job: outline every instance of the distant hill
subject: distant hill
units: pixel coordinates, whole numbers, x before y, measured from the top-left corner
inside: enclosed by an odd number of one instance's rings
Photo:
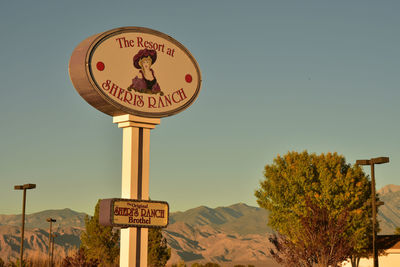
[[[183,260],[187,263],[200,262],[216,262],[220,263],[224,266],[232,266],[238,264],[252,264],[256,266],[268,266],[274,264],[270,266],[276,266],[268,254],[268,249],[270,245],[268,241],[268,234],[250,234],[246,235],[230,234],[216,229],[207,225],[197,225],[193,226],[180,222],[173,223],[163,232],[169,245],[172,249],[172,254],[169,263],[176,263]]]
[[[76,212],[70,209],[63,209],[61,210],[48,210],[36,213],[26,215],[24,251],[30,255],[43,255],[47,254],[48,248],[48,239],[49,223],[45,220],[50,217],[58,220],[52,225],[52,230],[57,236],[55,239],[55,250],[57,254],[64,257],[69,253],[67,252],[80,246],[80,232],[85,228],[84,219],[87,214]],[[17,258],[19,254],[20,244],[20,239],[21,215],[0,215],[0,257],[7,261],[13,258]]]
[[[83,213],[76,212],[70,209],[66,208],[61,210],[46,210],[38,213],[28,214],[25,216],[26,220],[25,225],[26,229],[35,229],[33,228],[48,229],[50,223],[45,220],[50,217],[57,220],[53,225],[53,229],[61,229],[70,227],[81,228],[83,229],[85,226],[84,219],[87,214]],[[0,225],[21,226],[21,214],[17,215],[0,215]]]
[[[164,232],[168,242],[172,249],[172,254],[170,262],[178,262],[182,259],[186,262],[207,262],[209,261],[222,263],[226,266],[230,266],[236,264],[252,264],[256,266],[276,266],[268,255],[268,234],[272,232],[267,225],[268,212],[262,209],[250,206],[241,203],[226,207],[219,207],[214,209],[203,206],[183,212],[178,212],[170,214],[170,224]]]
[[[200,226],[207,225],[213,228],[223,231],[227,233],[243,235],[250,234],[263,234],[273,232],[267,225],[268,217],[268,212],[263,209],[249,206],[243,203],[239,203],[228,207],[219,207],[214,209],[203,206],[199,207],[183,212],[175,212],[170,215],[170,224],[174,224],[176,222],[182,222],[192,226]]]
[[[391,193],[395,193],[399,191],[400,191],[400,185],[396,185],[390,184],[385,186],[379,190],[378,190],[377,194],[378,193],[381,195],[389,194]]]
[[[400,185],[387,185],[378,191],[380,199],[385,204],[379,207],[378,218],[380,225],[381,231],[377,234],[393,234],[396,227],[400,227]]]
[[[0,225],[0,258],[7,262],[12,259],[16,259],[19,255],[20,247],[20,226]],[[43,256],[47,255],[48,247],[48,230],[36,228],[34,229],[26,229],[24,233],[24,254],[27,255]],[[55,244],[54,248],[55,254],[64,257],[67,255],[70,250],[74,250],[79,246],[81,229],[70,227],[53,232],[58,236],[55,239]]]

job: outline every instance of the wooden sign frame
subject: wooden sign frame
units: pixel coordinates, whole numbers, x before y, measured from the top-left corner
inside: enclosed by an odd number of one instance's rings
[[[133,199],[113,198],[111,199],[101,199],[99,207],[99,224],[106,226],[111,226],[121,228],[137,227],[146,228],[164,228],[168,226],[169,222],[169,204],[164,201],[139,200]],[[154,217],[161,218],[156,223],[152,222],[152,218],[156,218]],[[129,221],[125,223],[117,222],[119,221]],[[119,203],[119,207],[115,205]]]

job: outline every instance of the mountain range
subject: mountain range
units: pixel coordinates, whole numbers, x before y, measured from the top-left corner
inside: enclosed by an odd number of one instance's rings
[[[208,261],[222,263],[226,266],[232,266],[235,264],[252,264],[256,266],[267,266],[274,263],[268,254],[268,246],[269,248],[268,235],[273,232],[267,225],[268,212],[262,209],[250,206],[242,203],[226,207],[221,207],[214,209],[203,206],[183,212],[178,212],[171,214],[170,224],[164,232],[167,241],[172,250],[172,253],[170,262],[179,262],[181,259],[188,263],[197,261],[208,262]]]
[[[203,206],[188,210],[189,211],[171,213],[169,226],[163,231],[172,252],[170,263],[177,263],[183,260],[187,262],[214,262],[227,263],[223,266],[242,263],[265,266],[272,262],[267,253],[268,243],[268,234],[272,231],[266,224],[268,214],[265,210],[240,203],[227,207],[213,209]],[[25,240],[24,247],[27,254],[31,255],[39,252],[43,256],[47,253],[48,245],[48,232],[49,224],[45,219],[49,217],[55,218],[57,222],[53,223],[53,230],[57,235],[55,242],[55,250],[57,254],[66,257],[74,247],[78,247],[80,242],[79,236],[84,228],[84,219],[86,214],[73,211],[69,209],[62,210],[49,210],[27,215],[26,220]],[[21,215],[0,215],[0,257],[6,261],[19,256]]]
[[[276,266],[268,255],[269,247],[268,236],[273,231],[267,226],[268,212],[262,209],[241,203],[226,207],[219,207],[214,209],[204,206],[199,207],[182,212],[175,212],[170,214],[170,223],[164,232],[172,253],[169,263],[176,263],[182,260],[188,263],[193,262],[218,262],[224,266],[232,266],[236,264],[252,264],[256,266]],[[59,256],[68,255],[74,248],[79,246],[80,241],[79,236],[84,227],[85,213],[79,213],[66,208],[62,210],[49,210],[26,215],[25,248],[27,253],[47,253],[49,224],[45,219],[49,217],[55,218],[57,222],[53,224],[53,230],[58,236],[55,240],[55,250]],[[389,185],[378,191],[380,198],[385,204],[379,208],[380,234],[393,234],[395,228],[400,226],[400,186],[394,185]],[[21,215],[0,215],[0,257],[7,261],[18,256],[19,251]]]
[[[47,210],[31,214],[27,214],[25,217],[25,227],[28,229],[40,228],[41,229],[49,229],[49,223],[45,220],[50,217],[56,219],[56,221],[53,225],[53,230],[56,230],[58,228],[62,229],[70,227],[80,228],[84,229],[85,225],[84,219],[87,214],[83,213],[79,213],[67,208],[60,210]],[[17,215],[0,215],[0,225],[21,226],[21,214]]]
[[[400,185],[387,185],[378,191],[379,196],[380,200],[384,202],[384,205],[380,206],[378,214],[379,226],[381,230],[378,234],[393,234],[396,227],[400,227]]]

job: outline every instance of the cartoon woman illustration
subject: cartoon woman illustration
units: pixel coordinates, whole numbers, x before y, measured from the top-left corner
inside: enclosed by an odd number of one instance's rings
[[[132,84],[127,88],[129,91],[133,90],[137,92],[149,94],[157,94],[164,95],[158,83],[153,70],[151,67],[155,62],[157,58],[157,54],[155,50],[141,49],[133,58],[133,64],[135,68],[139,69],[139,74],[141,77],[136,76],[132,81]]]

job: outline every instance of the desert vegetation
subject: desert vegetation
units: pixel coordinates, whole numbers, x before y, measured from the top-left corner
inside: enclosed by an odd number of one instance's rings
[[[49,266],[49,261],[48,254],[38,251],[27,251],[24,255],[23,266],[28,267],[38,267]],[[70,249],[66,251],[58,247],[54,249],[53,264],[56,267],[62,266],[62,263],[65,258],[74,255],[78,249]],[[19,260],[20,259],[10,260],[7,261],[0,258],[0,267],[20,267]]]
[[[193,263],[190,265],[185,264],[183,261],[181,262],[176,264],[172,264],[172,267],[223,267],[217,263],[215,263],[209,262],[204,264],[198,263]],[[254,265],[234,265],[234,267],[254,267]]]

